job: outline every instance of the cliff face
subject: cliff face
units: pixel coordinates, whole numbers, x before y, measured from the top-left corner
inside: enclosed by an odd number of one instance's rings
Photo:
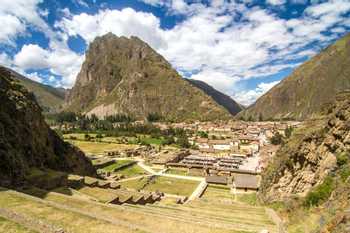
[[[337,173],[338,169],[337,163],[341,154],[344,153],[348,156],[350,151],[350,92],[343,92],[342,94],[338,94],[336,98],[336,103],[328,110],[328,114],[321,118],[306,122],[304,127],[297,130],[288,141],[276,154],[275,158],[264,173],[260,193],[261,198],[268,202],[282,200],[287,197],[297,194],[304,196],[315,186],[322,183],[328,175]]]
[[[273,119],[290,118],[299,120],[303,120],[319,114],[322,105],[333,102],[337,93],[350,88],[350,33],[348,35],[339,40],[299,67],[288,77],[283,80],[255,102],[252,106],[238,114],[239,117],[258,119],[260,115],[264,119]]]
[[[180,76],[162,56],[158,54],[144,42],[135,37],[128,38],[124,37],[118,37],[110,33],[104,36],[96,38],[90,45],[86,55],[86,59],[83,64],[74,86],[67,98],[67,110],[77,111],[89,114],[95,114],[99,117],[121,113],[133,116],[138,119],[142,119],[146,118],[148,114],[156,113],[169,120],[181,121],[182,120],[204,120],[227,119],[231,116],[226,109],[219,105],[210,97],[201,90],[191,85],[184,80]]]
[[[3,67],[0,67],[0,159],[0,186],[4,186],[15,185],[22,182],[25,177],[29,167],[47,168],[84,175],[93,175],[95,171],[90,162],[81,151],[60,139],[58,135],[48,127],[41,114],[41,109],[37,103],[33,94],[29,92],[12,77],[13,72]]]
[[[214,101],[226,109],[233,115],[235,115],[244,109],[241,105],[234,101],[231,97],[224,94],[218,91],[211,86],[200,80],[186,79],[186,80],[194,86],[200,89],[208,95],[213,98]]]

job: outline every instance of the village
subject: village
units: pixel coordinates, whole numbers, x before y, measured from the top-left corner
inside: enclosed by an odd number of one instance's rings
[[[151,122],[151,134],[112,134],[104,132],[73,130],[73,126],[65,125],[70,130],[61,135],[66,142],[77,147],[84,152],[97,172],[97,176],[83,176],[55,170],[32,167],[26,177],[26,182],[17,191],[0,190],[6,198],[17,197],[21,205],[34,206],[27,211],[40,207],[43,211],[54,206],[57,212],[55,213],[66,226],[71,226],[71,219],[78,216],[89,216],[88,220],[81,220],[83,224],[89,224],[91,218],[100,223],[97,233],[102,231],[104,225],[119,224],[127,229],[131,228],[145,232],[156,232],[177,232],[181,229],[185,232],[232,232],[236,233],[247,232],[265,232],[274,233],[281,232],[281,223],[275,212],[259,203],[257,193],[260,187],[261,175],[267,165],[276,155],[281,143],[277,139],[285,140],[290,132],[301,126],[301,122],[249,122],[234,121],[230,122],[209,122],[175,123]],[[163,143],[168,136],[162,132],[179,131],[171,143]],[[181,137],[186,138],[186,144],[177,143]],[[73,226],[74,231],[85,232],[78,226]],[[137,122],[139,128],[143,123]],[[161,134],[155,136],[154,131]],[[30,225],[37,225],[34,221]]]
[[[261,172],[265,169],[268,163],[274,156],[279,147],[270,142],[275,135],[286,137],[286,132],[299,126],[300,122],[246,122],[234,121],[225,124],[208,122],[184,123],[151,123],[163,131],[170,128],[186,130],[191,133],[188,138],[191,148],[181,148],[169,145],[165,146],[150,143],[149,145],[133,145],[113,137],[104,137],[98,140],[94,140],[89,137],[88,142],[84,142],[85,138],[78,134],[69,134],[64,136],[68,141],[82,149],[91,159],[101,179],[88,178],[87,185],[99,185],[102,181],[102,186],[110,187],[104,183],[107,181],[114,187],[125,189],[114,197],[111,203],[132,203],[143,204],[158,201],[167,198],[178,204],[186,203],[202,196],[209,185],[217,185],[227,188],[227,192],[234,198],[237,193],[256,193],[259,189]],[[135,193],[143,193],[147,197],[134,199]],[[178,182],[184,185],[179,187]],[[96,147],[101,147],[96,151]],[[84,182],[83,177],[80,182]]]

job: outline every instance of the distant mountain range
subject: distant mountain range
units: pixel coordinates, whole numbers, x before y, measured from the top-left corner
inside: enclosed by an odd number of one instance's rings
[[[230,97],[213,88],[213,87],[204,82],[199,80],[189,79],[184,79],[189,82],[196,87],[200,89],[208,95],[212,97],[215,102],[222,106],[226,109],[233,115],[235,115],[244,109],[244,107],[236,102]]]
[[[148,45],[137,37],[118,37],[110,33],[101,37],[97,37],[90,45],[80,72],[72,89],[68,94],[66,109],[72,111],[76,111],[88,114],[94,114],[101,118],[108,115],[119,114],[127,114],[139,119],[144,119],[150,114],[157,114],[170,121],[198,120],[227,120],[233,116],[229,112],[237,113],[239,109],[227,109],[208,94],[207,90],[214,94],[214,89],[206,88],[198,88],[197,85],[184,80],[163,57],[156,52]],[[224,101],[234,101],[228,99]]]
[[[344,37],[335,42],[334,44],[328,47],[296,69],[291,75],[283,80],[264,95],[258,99],[255,103],[244,111],[238,114],[237,118],[254,119],[261,119],[265,120],[272,119],[292,119],[303,120],[318,115],[327,104],[333,102],[337,93],[345,90],[350,89],[350,33]]]
[[[51,86],[42,84],[31,80],[10,69],[0,66],[0,68],[5,69],[12,74],[12,78],[17,80],[31,92],[33,92],[40,106],[43,110],[45,112],[49,112],[51,113],[60,111],[63,105],[65,97],[66,91],[65,89],[61,88],[55,88]]]

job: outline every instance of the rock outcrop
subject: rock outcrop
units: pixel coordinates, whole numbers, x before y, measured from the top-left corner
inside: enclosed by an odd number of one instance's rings
[[[206,120],[227,119],[231,117],[228,111],[218,104],[201,90],[191,85],[180,76],[162,56],[157,53],[148,45],[136,37],[127,38],[114,36],[111,32],[101,37],[98,37],[91,43],[87,52],[85,61],[83,64],[74,86],[67,97],[67,110],[84,113],[88,115],[94,114],[101,118],[108,115],[121,114],[129,115],[137,119],[144,119],[150,114],[157,114],[168,120],[174,121],[193,120]]]
[[[294,195],[305,196],[313,187],[322,183],[329,174],[336,174],[338,168],[337,164],[338,156],[344,153],[350,154],[350,91],[339,93],[336,97],[336,103],[328,109],[325,116],[306,122],[304,126],[293,133],[292,137],[280,149],[276,154],[274,161],[268,167],[264,173],[261,185],[260,196],[265,202],[281,201]]]
[[[65,142],[52,130],[46,124],[41,114],[42,110],[36,101],[33,93],[29,92],[17,81],[13,77],[13,71],[0,66],[0,159],[0,186],[13,186],[22,182],[25,178],[27,173],[31,167],[46,168],[74,173],[82,175],[94,175],[95,171],[91,163],[80,150]]]
[[[299,67],[288,77],[283,80],[260,98],[250,107],[238,114],[238,117],[257,119],[262,118],[265,120],[274,119],[292,119],[303,120],[318,115],[322,110],[321,108],[324,104],[333,102],[337,93],[350,88],[350,33],[309,60]]]

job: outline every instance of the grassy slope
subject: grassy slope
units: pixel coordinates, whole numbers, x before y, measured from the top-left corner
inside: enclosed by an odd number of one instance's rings
[[[20,75],[16,75],[15,77],[22,85],[26,87],[29,91],[34,93],[39,104],[43,109],[46,112],[50,112],[59,110],[63,104],[64,103],[65,93],[64,91],[57,89],[53,87],[36,82],[29,79]]]
[[[1,217],[0,218],[0,232],[13,233],[35,233],[37,232],[28,229],[16,223]]]
[[[319,113],[324,105],[333,101],[337,92],[345,90],[350,88],[350,34],[344,37],[315,56],[296,69],[290,76],[283,80],[264,95],[257,100],[256,103],[244,111],[238,114],[238,117],[244,117],[248,119],[249,115],[258,120],[260,114],[265,119],[274,119],[287,118],[304,119]]]

